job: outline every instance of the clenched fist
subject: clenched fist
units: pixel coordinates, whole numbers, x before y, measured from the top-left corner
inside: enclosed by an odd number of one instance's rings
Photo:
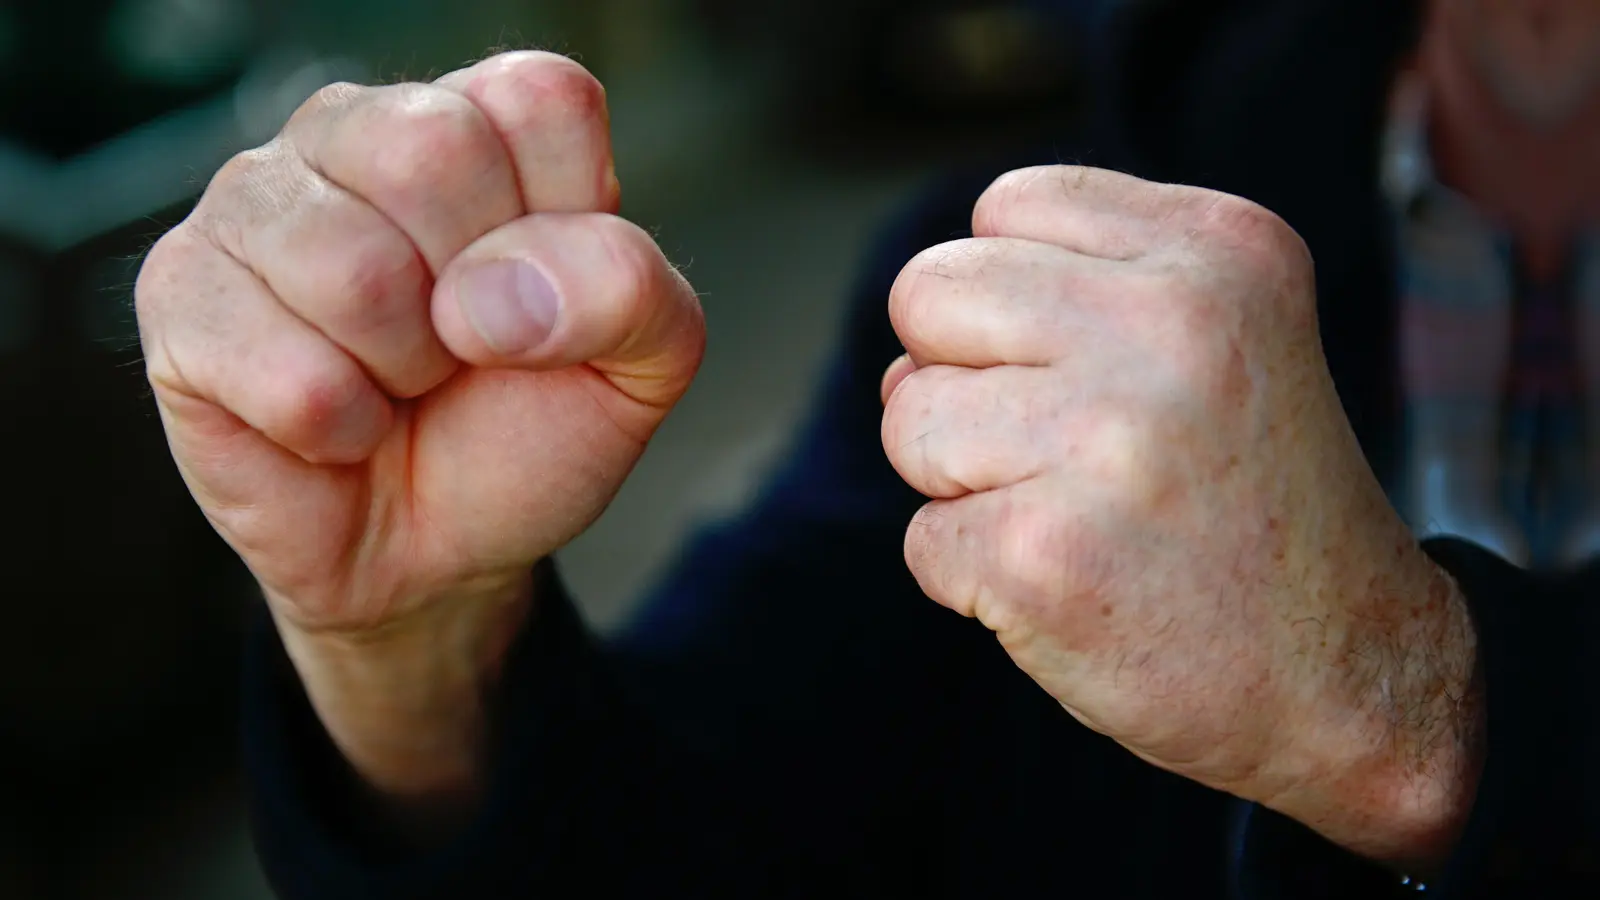
[[[512,577],[574,537],[602,510],[696,369],[704,338],[696,298],[643,231],[619,218],[602,89],[579,65],[557,55],[526,53],[499,56],[429,84],[327,87],[301,108],[273,143],[238,156],[216,176],[192,215],[153,248],[137,285],[138,314],[149,375],[177,462],[210,519],[252,568],[284,615],[315,629],[368,629],[468,583]]]
[[[531,565],[580,533],[603,510],[697,369],[705,337],[698,300],[646,233],[620,218],[603,89],[579,64],[552,54],[512,52],[424,84],[326,87],[302,107],[273,142],[236,158],[217,174],[191,216],[152,248],[137,284],[137,309],[148,373],[176,461],[205,513],[256,574],[319,712],[359,768],[380,785],[421,792],[462,781],[479,722],[442,726],[435,716],[473,716],[475,683],[524,612]],[[434,748],[395,736],[412,725],[439,734]]]
[[[992,628],[1014,660],[1077,718],[1157,765],[1288,813],[1371,857],[1424,862],[1449,844],[1471,803],[1475,773],[1474,638],[1463,600],[1390,509],[1347,424],[1319,346],[1311,261],[1300,238],[1272,213],[1238,198],[1079,167],[1016,171],[1000,179],[977,204],[973,238],[932,248],[906,267],[889,299],[894,325],[909,353],[885,375],[884,447],[901,476],[932,499],[905,537],[908,562],[928,595]]]

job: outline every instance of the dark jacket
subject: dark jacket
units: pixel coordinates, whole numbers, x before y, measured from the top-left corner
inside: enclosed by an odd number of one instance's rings
[[[897,479],[879,447],[878,376],[899,350],[883,302],[896,272],[918,250],[968,233],[971,204],[999,169],[941,183],[889,231],[861,281],[838,358],[787,463],[743,516],[697,536],[626,634],[603,643],[590,636],[546,569],[547,606],[516,648],[497,699],[503,721],[486,811],[456,843],[426,855],[407,854],[365,835],[351,809],[350,777],[322,732],[268,626],[256,636],[247,683],[247,754],[256,792],[260,849],[275,886],[287,898],[519,898],[585,896],[1249,897],[1380,896],[1401,890],[1397,876],[1345,854],[1287,820],[1151,767],[1079,725],[1011,662],[987,630],[925,599],[902,563],[903,529],[922,500]],[[1413,27],[1407,5],[1379,0],[1178,4],[1122,32],[1117,57],[1135,61],[1111,75],[1096,138],[1027,161],[1054,162],[1058,156],[1241,193],[1277,210],[1304,234],[1317,257],[1327,356],[1363,444],[1381,469],[1393,448],[1391,256],[1378,194],[1377,143],[1388,76]],[[1553,635],[1529,611],[1556,622],[1576,588],[1534,579],[1465,544],[1443,541],[1427,549],[1460,579],[1479,617],[1490,696],[1492,756],[1463,849],[1431,891],[1454,897],[1492,877],[1526,888],[1542,877],[1574,878],[1576,825],[1516,811],[1550,812],[1577,770],[1540,738],[1552,727],[1539,711],[1567,708],[1549,688],[1567,656],[1541,649]]]

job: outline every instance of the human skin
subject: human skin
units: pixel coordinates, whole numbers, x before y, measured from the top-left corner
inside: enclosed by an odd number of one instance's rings
[[[884,450],[907,482],[932,499],[907,530],[906,558],[928,596],[987,625],[1018,664],[1079,720],[1160,767],[1279,810],[1359,854],[1422,872],[1446,856],[1469,814],[1481,759],[1482,712],[1475,682],[1476,640],[1465,602],[1452,580],[1431,562],[1390,507],[1346,420],[1320,348],[1311,260],[1298,235],[1273,213],[1239,198],[1088,169],[1049,167],[1008,173],[978,200],[972,238],[931,248],[908,265],[891,293],[890,314],[909,354],[885,374]]]
[[[304,105],[272,143],[236,157],[215,176],[193,213],[151,249],[136,285],[137,310],[148,375],[175,460],[201,508],[258,579],[290,655],[329,734],[382,804],[398,817],[432,827],[468,814],[478,794],[490,694],[505,647],[533,609],[531,566],[580,533],[604,508],[696,371],[705,342],[701,310],[691,289],[642,230],[615,215],[618,202],[603,88],[581,65],[555,54],[510,52],[425,84],[326,87]]]
[[[177,463],[201,507],[258,578],[293,664],[328,732],[387,816],[427,840],[469,815],[480,797],[492,695],[505,647],[539,607],[529,572],[598,517],[698,368],[705,332],[693,292],[644,233],[619,218],[602,88],[573,61],[543,53],[500,55],[427,85],[331,86],[298,111],[278,139],[223,168],[192,215],[152,249],[135,289],[147,370]],[[1061,342],[1096,334],[1096,354],[973,357],[961,340],[918,331],[941,320],[915,311],[926,294],[897,285],[892,317],[915,362],[900,365],[885,422],[886,437],[938,371],[1028,372],[966,402],[1029,413],[994,419],[979,457],[1015,463],[1062,449],[1054,476],[1035,479],[1010,524],[940,530],[937,503],[910,527],[908,557],[930,595],[993,626],[1012,655],[1073,714],[1158,765],[1279,808],[1364,854],[1401,863],[1438,858],[1471,800],[1478,710],[1469,702],[1474,640],[1458,592],[1420,553],[1370,483],[1317,351],[1304,248],[1274,216],[1241,201],[1076,168],[1008,175],[978,209],[979,237],[1012,248],[996,258],[940,250],[915,262],[902,282],[990,297],[995,279],[1028,282],[1039,322],[1072,318],[1076,330],[1038,329]],[[909,461],[919,442],[885,441],[911,483],[967,510],[1012,484],[933,483]],[[1095,300],[1131,288],[1170,314],[1094,318]],[[1429,658],[1381,670],[1358,664],[1371,646],[1429,647]],[[1373,743],[1420,748],[1456,741],[1460,757],[1407,754],[1407,765],[1384,765]],[[1092,247],[1030,228],[1118,222]],[[1151,636],[1167,619],[1185,626],[1153,668]],[[1081,433],[1055,429],[1115,400],[1128,403]],[[1193,702],[1209,686],[1244,693],[1232,708]],[[1041,287],[1062,264],[1081,298]],[[1201,428],[1202,412],[1235,416],[1227,435]],[[1230,599],[1225,586],[1266,579],[1276,587]],[[1088,621],[1101,644],[1088,650],[1065,637]],[[1383,707],[1364,706],[1367,682],[1385,685]],[[916,277],[942,251],[947,277]],[[1059,552],[1062,570],[1043,568],[1032,550]],[[1263,389],[1262,371],[1283,372],[1285,387]],[[1038,200],[1040,185],[1084,185]],[[1322,714],[1286,718],[1293,699]],[[1098,487],[1074,495],[1070,483],[1091,475]],[[1080,603],[1091,581],[1100,603]]]

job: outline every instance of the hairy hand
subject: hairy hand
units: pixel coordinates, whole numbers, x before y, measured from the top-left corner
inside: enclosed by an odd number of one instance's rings
[[[1211,786],[1277,807],[1359,851],[1396,860],[1430,856],[1451,839],[1472,792],[1474,639],[1464,605],[1452,582],[1428,560],[1388,505],[1344,417],[1319,346],[1311,260],[1301,239],[1275,214],[1237,197],[1082,168],[1054,167],[1013,172],[999,180],[976,205],[973,238],[932,248],[908,265],[891,293],[891,317],[909,354],[885,375],[884,446],[899,473],[932,499],[907,530],[906,559],[930,597],[991,627],[1016,662],[1080,720],[1153,763]]]

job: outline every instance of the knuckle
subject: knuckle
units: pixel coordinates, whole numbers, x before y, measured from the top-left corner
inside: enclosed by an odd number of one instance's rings
[[[1217,194],[1211,197],[1202,216],[1201,229],[1216,237],[1239,260],[1259,271],[1285,275],[1301,270],[1310,271],[1311,255],[1308,247],[1298,232],[1280,216],[1260,204],[1233,195]]]
[[[903,339],[914,340],[921,334],[930,294],[946,283],[971,276],[985,264],[986,245],[974,238],[944,243],[921,251],[904,266],[891,286],[889,294],[889,312],[892,323]]]
[[[492,128],[471,102],[455,92],[429,85],[409,84],[392,86],[373,99],[372,121],[355,133],[371,149],[363,164],[376,189],[401,192],[428,190],[457,173],[475,171],[504,152]]]
[[[903,462],[910,447],[920,435],[925,434],[930,419],[939,407],[934,400],[934,392],[929,389],[928,379],[931,373],[929,369],[919,369],[906,377],[889,401],[885,409],[882,428],[886,451],[895,462]]]
[[[904,542],[904,555],[909,568],[920,577],[925,577],[935,569],[943,541],[942,536],[948,524],[948,514],[943,503],[932,502],[923,505],[914,515],[907,529]]]
[[[367,393],[370,389],[364,375],[353,366],[325,366],[312,366],[261,385],[265,395],[261,401],[266,432],[290,446],[308,448],[323,447],[337,432],[343,420],[370,399]]]
[[[348,108],[374,89],[365,86],[343,81],[327,84],[317,89],[302,103],[290,117],[286,126],[286,130],[302,125],[308,120]]]
[[[1060,170],[1069,170],[1073,167],[1032,167],[1010,171],[1000,176],[982,194],[974,207],[973,227],[976,234],[1003,234],[1006,230],[1007,222],[1018,208],[1031,199],[1041,181],[1052,172],[1061,175]]]
[[[416,311],[415,300],[429,277],[426,266],[410,243],[396,233],[369,230],[350,235],[334,255],[326,278],[319,283],[328,285],[335,308],[328,311],[334,321],[330,323],[342,333],[362,331],[383,326]]]
[[[995,564],[1008,583],[1042,596],[1055,597],[1065,593],[1065,579],[1063,526],[1058,517],[1046,510],[1014,502],[1006,507],[996,526],[993,538]]]
[[[291,136],[316,127],[355,105],[364,97],[370,94],[375,88],[342,81],[325,84],[316,89],[300,103],[288,117],[280,131],[280,136]]]
[[[920,252],[906,267],[918,279],[925,276],[949,280],[967,276],[984,267],[993,243],[977,239],[959,239],[934,246]]]
[[[1059,203],[1082,191],[1095,175],[1095,170],[1087,166],[1051,165],[1019,169],[1003,174],[981,196],[974,210],[974,232],[983,235],[1005,235],[1023,210],[1041,203]]]
[[[981,617],[991,629],[1001,629],[1007,624],[1003,610],[997,610],[994,603],[985,601],[993,595],[987,588],[988,574],[973,556],[974,549],[982,550],[972,541],[983,526],[970,520],[969,516],[946,501],[935,500],[921,507],[913,517],[905,533],[903,552],[908,567],[927,596],[964,616]]]
[[[275,141],[262,146],[246,150],[234,155],[215,172],[202,199],[202,205],[209,210],[243,207],[248,210],[280,210],[289,204],[284,190],[275,186],[282,165],[279,144]]]
[[[222,264],[230,264],[214,242],[195,228],[190,220],[169,230],[147,250],[135,280],[133,292],[135,318],[144,359],[146,380],[156,389],[190,385],[176,358],[182,349],[205,351],[207,341],[193,339],[210,331],[221,311],[215,303],[206,301],[216,295],[206,287],[207,272]]]
[[[265,145],[238,153],[221,166],[213,176],[191,219],[199,229],[214,239],[221,239],[232,249],[239,249],[242,242],[226,240],[236,236],[226,233],[226,229],[283,216],[292,212],[305,194],[309,183],[308,173],[302,165],[298,170],[279,139]]]
[[[1208,232],[1228,235],[1239,234],[1258,224],[1264,214],[1270,214],[1256,203],[1240,196],[1212,190],[1197,190],[1195,194],[1196,202],[1201,205],[1199,226]]]
[[[535,51],[518,51],[497,56],[491,62],[490,89],[520,100],[510,108],[520,111],[521,120],[502,123],[513,130],[547,122],[551,119],[584,120],[603,116],[606,105],[606,93],[601,82],[580,63],[559,54]]]
[[[1119,410],[1105,415],[1093,426],[1087,452],[1089,469],[1095,482],[1105,488],[1121,506],[1136,510],[1147,510],[1163,506],[1168,492],[1167,481],[1153,462],[1156,452],[1154,448],[1170,444],[1170,437],[1159,433],[1144,420]]]
[[[1236,332],[1283,325],[1299,333],[1316,326],[1316,277],[1310,249],[1298,232],[1280,216],[1261,205],[1237,196],[1208,191],[1197,193],[1196,212],[1190,222],[1186,269],[1190,296],[1195,310],[1214,326],[1217,320],[1225,321]]]
[[[975,414],[980,401],[956,371],[936,365],[910,373],[885,410],[885,450],[894,465],[925,494],[942,497],[957,497],[976,491],[992,481],[993,458],[972,423],[981,419]]]
[[[207,194],[226,193],[241,190],[255,180],[269,164],[272,155],[271,144],[243,151],[234,155],[213,174],[207,189]]]
[[[925,271],[921,262],[927,250],[915,257],[902,268],[891,285],[888,298],[888,312],[892,325],[904,342],[910,344],[916,324],[915,308],[918,302],[917,284],[922,278]]]
[[[146,252],[134,285],[134,303],[136,315],[142,323],[152,316],[166,300],[178,275],[186,269],[197,251],[195,242],[187,238],[184,225],[180,225],[162,236]]]
[[[618,296],[629,302],[643,302],[662,293],[668,286],[665,276],[669,269],[663,263],[653,238],[641,227],[618,216],[604,215],[594,219],[598,235],[606,250],[607,257],[611,264],[611,281]]]

